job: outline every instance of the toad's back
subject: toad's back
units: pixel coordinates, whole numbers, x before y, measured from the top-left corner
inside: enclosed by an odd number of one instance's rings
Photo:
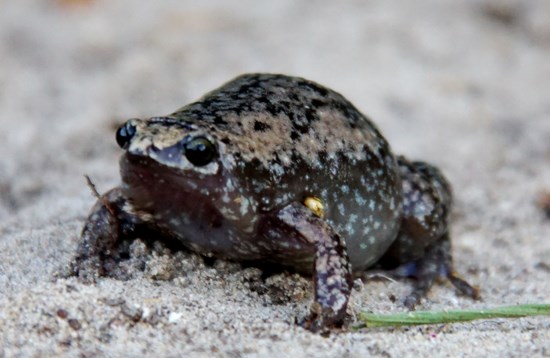
[[[259,212],[268,212],[311,196],[319,198],[324,204],[326,221],[346,239],[353,270],[361,270],[376,262],[398,235],[401,213],[401,186],[396,161],[388,144],[376,127],[349,102],[339,94],[315,83],[301,78],[266,74],[252,74],[239,77],[205,96],[200,100],[177,111],[172,116],[203,128],[225,146],[225,157],[232,164],[237,187],[245,197],[253,198]]]

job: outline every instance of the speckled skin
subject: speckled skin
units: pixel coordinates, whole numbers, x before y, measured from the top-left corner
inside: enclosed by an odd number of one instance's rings
[[[449,208],[451,201],[450,187],[438,170],[426,164],[395,157],[379,130],[349,102],[336,92],[301,78],[267,74],[250,74],[239,77],[170,115],[146,120],[131,119],[118,131],[118,142],[126,150],[120,161],[122,185],[103,195],[94,208],[83,230],[82,241],[72,267],[74,273],[84,277],[98,274],[116,276],[122,241],[149,234],[179,240],[192,250],[204,255],[243,261],[266,261],[285,265],[301,272],[314,274],[316,295],[311,315],[302,324],[315,331],[342,323],[351,290],[353,272],[360,272],[379,262],[387,267],[406,267],[405,274],[419,276],[418,284],[406,304],[412,307],[426,292],[437,275],[448,276],[465,293],[474,296],[476,291],[452,273],[447,233]],[[189,158],[189,142],[198,138],[206,143],[211,156],[196,166]],[[325,208],[321,217],[304,205],[304,199],[317,198]]]

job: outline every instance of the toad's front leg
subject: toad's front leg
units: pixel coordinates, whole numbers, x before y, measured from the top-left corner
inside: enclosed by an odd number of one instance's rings
[[[311,314],[303,323],[304,327],[316,332],[329,327],[342,325],[351,291],[352,283],[351,267],[343,238],[323,219],[317,216],[309,209],[300,203],[294,203],[280,210],[277,216],[282,222],[298,232],[308,244],[314,245],[315,249],[314,277],[315,283],[315,301],[311,309]]]
[[[99,276],[107,276],[123,278],[124,274],[120,272],[118,263],[125,250],[120,243],[136,237],[137,229],[141,223],[134,214],[130,213],[127,200],[122,194],[120,188],[114,188],[100,197],[92,209],[83,228],[80,241],[76,255],[69,265],[70,274],[92,282]]]

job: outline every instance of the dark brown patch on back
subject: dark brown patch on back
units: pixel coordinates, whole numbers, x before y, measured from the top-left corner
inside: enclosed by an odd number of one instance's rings
[[[254,124],[254,130],[257,131],[264,132],[270,130],[271,130],[271,126],[269,124],[259,121],[255,121]]]

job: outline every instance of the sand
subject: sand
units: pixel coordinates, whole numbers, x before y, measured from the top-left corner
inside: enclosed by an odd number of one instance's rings
[[[94,285],[57,277],[74,254],[83,222],[94,201],[82,175],[90,175],[102,193],[119,183],[117,158],[121,153],[114,140],[114,128],[128,118],[167,114],[241,73],[260,71],[285,73],[310,78],[341,92],[377,123],[397,153],[430,161],[444,170],[454,187],[456,199],[452,231],[456,269],[481,288],[482,302],[460,297],[448,283],[436,286],[419,308],[437,310],[488,307],[513,304],[550,302],[550,219],[537,204],[550,187],[550,4],[546,1],[424,1],[413,6],[412,2],[332,1],[176,1],[154,2],[74,0],[40,1],[0,1],[0,139],[2,146],[0,165],[0,357],[55,356],[228,356],[232,357],[281,356],[349,357],[380,356],[550,356],[550,318],[544,317],[407,328],[334,331],[328,338],[307,332],[293,323],[305,315],[312,300],[312,284],[305,278],[284,272],[264,279],[260,270],[222,261],[208,261],[187,252],[173,253],[158,245],[152,251],[136,241],[132,253],[146,268],[127,281],[101,279]],[[405,310],[399,300],[410,290],[409,282],[381,280],[356,284],[348,311],[353,316],[362,309],[377,312],[396,312]]]

